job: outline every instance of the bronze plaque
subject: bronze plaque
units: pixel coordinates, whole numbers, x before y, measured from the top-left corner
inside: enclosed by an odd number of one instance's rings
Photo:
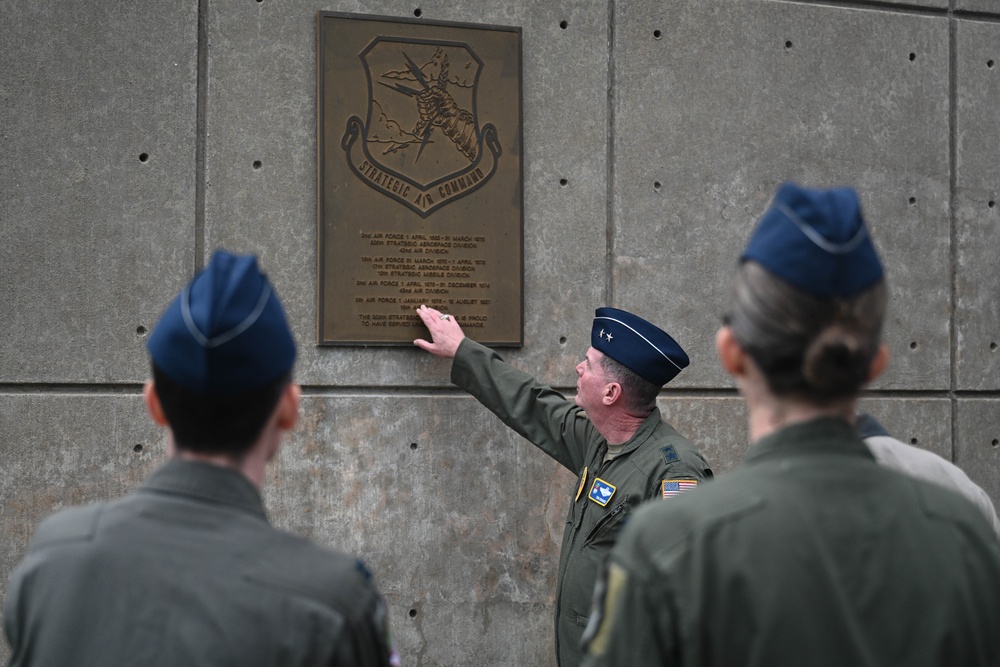
[[[318,338],[320,345],[412,344],[412,339],[428,335],[414,310],[422,303],[453,315],[473,338],[491,345],[520,346],[523,341],[523,236],[521,78],[521,29],[319,12],[318,19]]]

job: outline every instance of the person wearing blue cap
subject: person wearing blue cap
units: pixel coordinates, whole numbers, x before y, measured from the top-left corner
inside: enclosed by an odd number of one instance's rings
[[[81,664],[162,666],[221,665],[387,665],[399,663],[388,634],[386,605],[360,560],[321,547],[270,526],[259,494],[267,465],[298,418],[299,388],[290,380],[297,349],[276,292],[253,258],[219,250],[166,310],[147,342],[154,378],[145,386],[145,401],[153,421],[167,430],[168,460],[132,495],[115,501],[64,510],[44,520],[37,528],[25,559],[11,576],[3,615],[14,667]]]
[[[855,429],[856,401],[861,388],[880,374],[888,360],[880,335],[888,298],[884,271],[866,227],[856,193],[848,188],[818,190],[784,184],[752,234],[736,272],[728,313],[715,341],[721,364],[734,378],[747,407],[752,445],[740,468],[689,497],[640,510],[623,532],[595,589],[595,610],[585,636],[587,666],[619,665],[648,666],[808,665],[814,667],[853,665],[988,666],[1000,663],[1000,543],[980,511],[954,491],[877,464]]]
[[[417,346],[438,356],[452,359],[451,380],[496,414],[507,425],[578,476],[563,535],[558,572],[555,615],[557,663],[563,667],[576,667],[582,657],[580,641],[590,610],[591,595],[600,567],[621,529],[640,503],[657,498],[672,499],[713,476],[711,469],[692,443],[662,419],[655,400],[662,387],[690,364],[687,354],[666,332],[634,314],[614,308],[597,308],[592,325],[591,346],[577,368],[576,397],[572,400],[503,361],[498,354],[466,337],[453,317],[422,305],[417,311],[432,339],[414,341]]]

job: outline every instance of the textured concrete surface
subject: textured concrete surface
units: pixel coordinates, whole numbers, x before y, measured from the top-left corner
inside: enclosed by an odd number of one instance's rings
[[[1000,493],[1000,421],[997,416],[1000,412],[1000,402],[995,399],[974,399],[968,398],[957,403],[954,454],[954,462],[965,470],[971,479],[984,488],[990,495],[996,506]]]
[[[997,159],[1000,143],[995,110],[1000,106],[1000,24],[958,20],[956,33],[957,55],[956,143],[957,148],[955,212],[954,226],[957,245],[955,319],[957,342],[955,373],[959,390],[1000,390],[1000,276],[995,269],[996,250],[1000,245],[1000,164]]]
[[[5,3],[0,31],[0,59],[6,64],[0,78],[0,132],[0,284],[0,309],[4,314],[0,330],[0,382],[43,383],[134,381],[144,373],[143,338],[160,314],[161,304],[182,285],[194,266],[194,257],[197,1],[190,0],[162,5],[69,2]]]
[[[976,12],[980,12],[987,16],[982,18],[988,18],[996,15],[998,8],[994,0],[955,0],[955,9],[959,11]]]
[[[747,448],[746,410],[714,360],[713,342],[736,255],[779,181],[858,186],[887,265],[893,298],[886,334],[894,358],[888,373],[861,402],[900,439],[953,459],[993,496],[1000,499],[1000,382],[996,263],[1000,135],[993,112],[1000,103],[1000,9],[993,0],[902,0],[869,4],[746,0],[445,2],[270,0],[192,0],[165,4],[39,0],[5,4],[0,46],[0,206],[0,474],[0,595],[38,520],[62,506],[116,497],[133,489],[163,459],[164,437],[145,417],[138,391],[146,373],[144,337],[169,299],[217,244],[259,254],[286,304],[301,349],[297,378],[307,386],[302,423],[271,470],[263,495],[275,524],[366,558],[388,598],[405,665],[550,665],[553,661],[551,619],[558,544],[574,478],[448,384],[448,363],[410,348],[316,348],[316,11],[327,10],[523,27],[524,348],[501,351],[506,358],[558,387],[573,388],[573,367],[588,346],[591,312],[605,303],[635,310],[675,333],[694,361],[659,400],[667,419],[701,446],[719,475],[738,465]],[[199,42],[198,10],[207,20]]]
[[[881,388],[942,389],[949,387],[949,301],[948,148],[948,21],[944,18],[796,4],[725,0],[707,5],[693,0],[664,4],[651,0],[616,4],[614,140],[615,144],[614,255],[615,300],[623,307],[639,309],[677,333],[679,341],[695,351],[691,370],[678,379],[680,385],[717,386],[725,380],[711,355],[735,260],[755,222],[780,182],[787,180],[827,185],[850,184],[858,188],[887,265],[892,293],[892,315],[885,331],[895,359]]]

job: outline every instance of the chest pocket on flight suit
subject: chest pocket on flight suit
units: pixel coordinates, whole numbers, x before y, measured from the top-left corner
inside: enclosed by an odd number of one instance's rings
[[[620,501],[601,517],[589,532],[584,543],[584,546],[614,543],[623,524],[630,511],[627,494]]]

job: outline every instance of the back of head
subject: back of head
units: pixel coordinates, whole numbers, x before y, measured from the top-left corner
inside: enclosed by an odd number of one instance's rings
[[[726,320],[736,338],[765,375],[770,390],[777,396],[795,396],[821,404],[855,396],[867,380],[870,364],[878,350],[887,297],[883,268],[865,225],[857,195],[851,189],[814,190],[787,183],[780,188],[770,209],[763,215],[744,252],[733,283],[731,303]]]
[[[151,335],[147,345],[152,361],[154,386],[178,448],[207,453],[242,454],[256,441],[290,379],[296,353],[295,344],[282,307],[275,291],[253,256],[241,256],[220,249],[212,255],[209,263],[169,305]]]

